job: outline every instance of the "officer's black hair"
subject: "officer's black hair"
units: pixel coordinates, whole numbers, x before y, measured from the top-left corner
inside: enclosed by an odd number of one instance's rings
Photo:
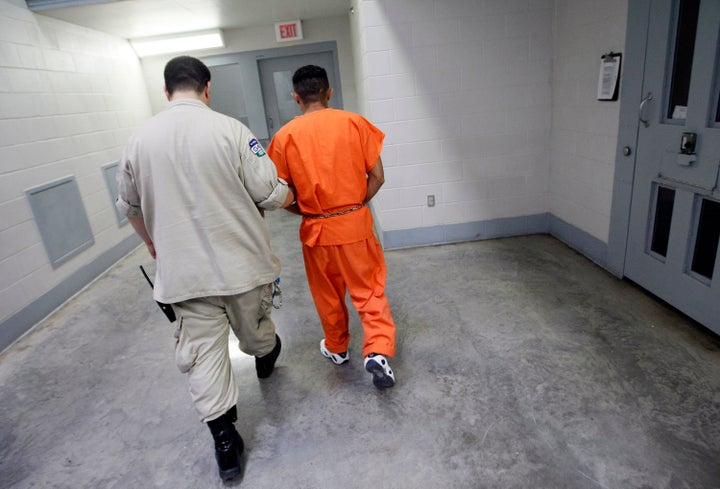
[[[196,58],[188,56],[179,56],[170,60],[166,65],[164,71],[165,88],[171,96],[177,90],[183,91],[192,90],[197,93],[201,93],[204,90],[211,78],[211,74],[208,68],[203,62]]]

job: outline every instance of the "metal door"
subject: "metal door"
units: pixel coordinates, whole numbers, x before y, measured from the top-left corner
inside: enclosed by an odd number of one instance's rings
[[[718,189],[718,170],[720,163],[720,103],[718,74],[718,36],[720,32],[720,0],[651,0],[643,84],[643,99],[638,110],[639,130],[624,275],[714,331],[720,334],[720,261],[718,257],[718,238],[720,234],[720,193]]]
[[[299,107],[292,97],[292,75],[299,68],[305,65],[312,64],[323,67],[327,72],[330,85],[335,92],[329,106],[336,108],[342,108],[342,104],[334,60],[333,52],[328,51],[258,60],[263,99],[267,121],[269,138],[271,138],[279,128],[296,116],[301,114]]]
[[[211,95],[210,106],[215,110],[237,119],[247,126],[250,126],[245,96],[243,88],[243,84],[239,82],[242,78],[242,69],[239,63],[229,63],[208,66],[211,72]]]

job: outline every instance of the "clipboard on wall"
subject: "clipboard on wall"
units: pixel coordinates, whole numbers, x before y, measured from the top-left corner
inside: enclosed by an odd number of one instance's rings
[[[614,101],[618,100],[619,85],[622,53],[609,52],[601,57],[600,69],[598,83],[597,101]]]

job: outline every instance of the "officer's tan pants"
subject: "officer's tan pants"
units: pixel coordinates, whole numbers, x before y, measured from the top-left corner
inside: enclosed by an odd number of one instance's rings
[[[229,356],[229,327],[239,340],[239,348],[248,355],[263,356],[271,352],[275,345],[275,326],[271,319],[272,303],[272,284],[267,284],[247,292],[232,296],[218,296],[193,299],[173,304],[178,318],[176,333],[176,364],[180,371],[188,374],[190,393],[199,417],[205,422],[218,418],[238,402],[239,390],[234,377]]]

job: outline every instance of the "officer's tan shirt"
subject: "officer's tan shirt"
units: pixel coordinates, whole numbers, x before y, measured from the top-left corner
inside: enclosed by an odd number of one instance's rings
[[[275,166],[248,128],[238,121],[212,110],[199,100],[184,99],[171,102],[168,108],[152,118],[130,138],[120,162],[117,175],[118,193],[116,204],[121,213],[130,217],[143,217],[157,253],[154,297],[158,302],[173,303],[197,297],[237,294],[271,282],[280,275],[280,262],[271,249],[268,229],[260,209],[273,210],[281,206],[287,196],[288,188],[285,182],[278,178]]]

